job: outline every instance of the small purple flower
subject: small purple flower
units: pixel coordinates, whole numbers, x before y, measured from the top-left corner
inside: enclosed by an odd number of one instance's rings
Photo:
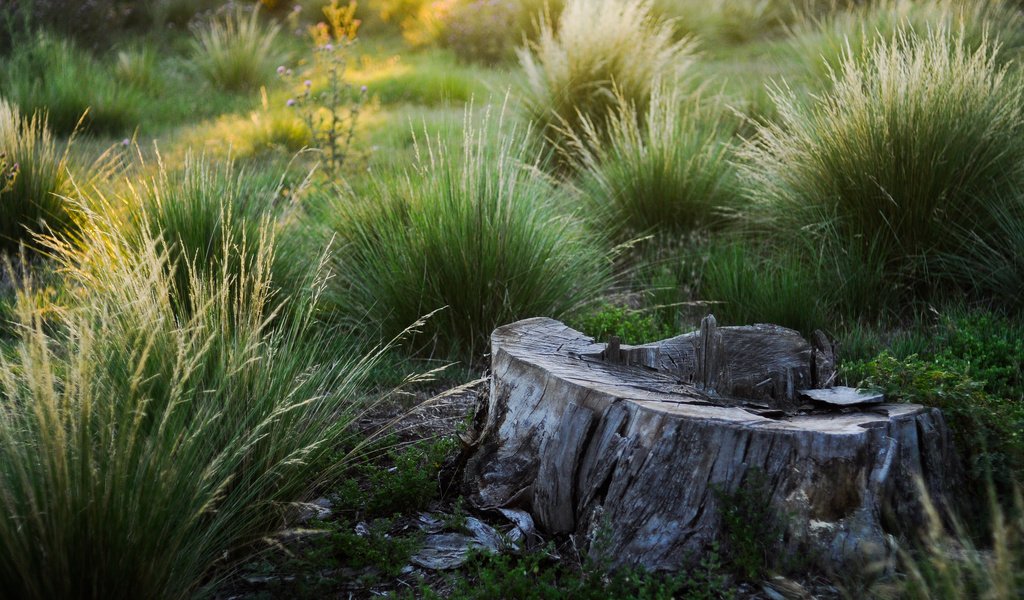
[[[131,142],[129,138],[126,138],[122,140],[121,145],[125,147],[129,146]]]
[[[291,98],[289,98],[286,102],[286,106],[291,107],[293,107],[296,103],[295,99]]]
[[[308,79],[304,81],[304,85],[307,89],[311,87],[312,83],[312,81]]]
[[[366,85],[362,85],[360,89],[361,93],[366,93],[368,88],[367,87]]]
[[[302,6],[298,4],[295,4],[292,9],[292,12],[297,13],[301,12],[302,10]]]
[[[20,166],[17,162],[13,164],[12,169],[12,173],[16,173],[20,170]]]
[[[277,74],[280,75],[284,75],[286,71],[286,69],[283,65],[278,67],[277,68]]]
[[[324,49],[327,51],[333,51],[334,47],[333,44],[329,43],[327,43],[326,45],[325,43]]]

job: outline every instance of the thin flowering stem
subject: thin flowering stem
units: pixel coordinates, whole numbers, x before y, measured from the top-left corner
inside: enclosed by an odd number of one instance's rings
[[[357,95],[352,85],[344,79],[349,49],[355,42],[359,21],[354,19],[355,3],[351,2],[345,7],[338,6],[338,0],[332,0],[331,4],[323,10],[329,21],[309,28],[314,44],[313,65],[308,77],[303,80],[301,93],[287,100],[286,105],[297,110],[304,124],[309,128],[312,146],[320,150],[324,157],[324,168],[331,177],[337,176],[348,157],[359,115],[366,98],[366,86],[362,87]],[[321,90],[314,90],[315,74],[324,73],[327,85]],[[279,75],[287,81],[291,81],[292,71],[282,66],[278,70]]]

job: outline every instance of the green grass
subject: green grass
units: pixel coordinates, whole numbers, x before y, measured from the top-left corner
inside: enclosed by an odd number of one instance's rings
[[[191,57],[194,65],[206,78],[211,85],[232,90],[244,90],[253,89],[269,81],[280,60],[274,42],[281,28],[277,23],[265,24],[260,18],[259,10],[254,8],[247,14],[240,4],[234,11],[222,17],[212,19],[195,30]]]
[[[526,85],[522,92],[524,114],[533,124],[536,133],[551,150],[573,155],[569,132],[582,139],[582,118],[589,118],[599,134],[605,134],[609,113],[617,105],[617,95],[640,111],[644,111],[658,82],[674,86],[693,63],[693,44],[688,41],[675,41],[671,24],[653,15],[649,0],[568,0],[557,22],[542,20],[539,38],[518,51],[519,61],[526,75]]]
[[[194,311],[191,288],[208,280],[222,280],[229,286],[238,285],[255,266],[259,250],[267,235],[278,236],[274,254],[265,266],[271,270],[274,295],[269,301],[274,308],[307,286],[308,265],[317,261],[322,238],[300,232],[296,207],[281,195],[282,177],[272,170],[257,171],[234,163],[189,155],[179,170],[170,170],[162,163],[158,164],[156,176],[133,183],[126,194],[115,201],[101,195],[89,201],[104,213],[120,216],[125,237],[141,251],[150,240],[158,240],[168,259],[167,264],[177,308],[185,313]]]
[[[959,252],[953,226],[982,231],[991,225],[985,214],[1002,190],[1018,185],[1024,173],[1024,154],[1021,85],[997,64],[991,47],[970,50],[963,35],[939,29],[922,39],[903,32],[893,42],[876,44],[863,60],[848,57],[833,78],[833,89],[808,105],[784,89],[774,93],[780,121],[764,125],[743,151],[743,171],[756,216],[765,218],[772,237],[788,236],[811,241],[808,246],[827,253],[824,261],[840,263],[848,259],[839,255],[870,256],[887,281],[876,284],[910,289],[928,283],[926,257],[941,251]]]
[[[4,409],[0,414],[0,504],[0,583],[4,596],[20,598],[115,597],[185,598],[217,580],[216,570],[227,568],[250,551],[247,547],[279,524],[282,508],[346,466],[346,460],[328,463],[324,459],[350,435],[349,425],[364,406],[357,388],[374,361],[353,353],[344,337],[315,321],[317,295],[308,291],[291,298],[292,309],[282,325],[268,329],[267,312],[274,291],[269,267],[274,249],[268,242],[257,246],[254,266],[236,281],[193,272],[189,294],[194,313],[184,318],[174,308],[166,256],[152,237],[140,248],[123,238],[112,222],[97,214],[81,249],[58,245],[54,250],[71,286],[83,290],[52,327],[43,327],[40,314],[22,304],[18,342],[0,362]]]
[[[39,33],[34,35],[26,34],[21,37],[11,53],[0,65],[0,88],[7,99],[15,103],[28,114],[39,111],[45,113],[50,127],[59,135],[69,135],[81,122],[86,131],[116,135],[129,133],[139,124],[143,97],[139,90],[118,80],[107,66],[73,43],[50,34]]]
[[[339,236],[340,248],[337,261],[344,297],[356,316],[363,317],[387,339],[423,315],[442,308],[415,342],[423,353],[474,360],[485,350],[491,329],[517,319],[539,315],[562,316],[597,297],[608,278],[608,266],[598,244],[587,238],[579,223],[561,212],[559,191],[541,173],[522,134],[514,128],[485,122],[482,126],[467,126],[461,145],[450,145],[430,139],[419,148],[420,161],[408,170],[382,179],[375,193],[353,198],[341,196],[331,203],[325,215]]]
[[[69,169],[68,146],[61,147],[49,129],[45,117],[37,113],[30,116],[22,115],[17,107],[0,98],[0,153],[5,154],[6,166],[18,165],[18,170],[12,183],[5,176],[0,188],[0,249],[7,252],[17,251],[19,244],[33,245],[32,235],[47,232],[61,235],[74,232],[77,228],[75,211],[63,196],[72,193]]]
[[[785,326],[807,334],[830,325],[828,318],[829,300],[822,295],[829,292],[820,286],[816,265],[807,263],[794,251],[777,252],[753,242],[732,241],[713,246],[700,278],[700,296],[703,300],[715,302],[709,309],[717,318],[719,323],[730,325],[743,325],[755,323],[770,323]]]
[[[725,211],[735,206],[737,199],[734,167],[730,161],[732,149],[729,138],[731,132],[722,117],[711,114],[708,108],[672,89],[657,89],[651,94],[649,107],[641,110],[622,99],[605,124],[607,131],[602,133],[597,123],[589,118],[582,119],[583,139],[577,143],[580,165],[582,196],[599,229],[621,240],[652,231],[677,234],[723,222]]]

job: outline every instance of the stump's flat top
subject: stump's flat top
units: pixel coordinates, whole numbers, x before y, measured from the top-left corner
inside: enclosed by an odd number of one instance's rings
[[[644,411],[651,411],[685,419],[695,419],[729,423],[745,428],[815,432],[833,435],[860,435],[867,429],[886,426],[891,421],[912,416],[926,409],[920,405],[904,404],[873,404],[858,410],[856,405],[843,411],[824,409],[772,418],[759,412],[757,404],[710,395],[693,384],[679,380],[671,375],[641,366],[608,363],[594,358],[604,346],[554,319],[533,318],[499,328],[492,335],[492,351],[509,353],[515,359],[566,383],[584,388],[589,391],[586,402],[599,410],[615,402],[627,401]]]

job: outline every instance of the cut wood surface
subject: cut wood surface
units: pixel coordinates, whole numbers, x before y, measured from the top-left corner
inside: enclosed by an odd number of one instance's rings
[[[923,524],[918,481],[941,505],[955,473],[951,441],[939,410],[915,405],[886,403],[850,389],[836,393],[844,407],[809,399],[825,394],[806,390],[831,386],[835,376],[835,355],[825,335],[816,334],[810,343],[794,331],[775,326],[718,327],[710,316],[697,332],[642,346],[599,343],[553,319],[534,318],[498,328],[492,335],[492,379],[487,416],[464,474],[472,501],[480,508],[525,507],[545,533],[587,536],[604,529],[605,551],[617,564],[638,564],[653,569],[674,569],[696,559],[721,536],[720,504],[727,495],[744,490],[762,495],[768,515],[775,515],[786,530],[782,545],[830,568],[861,568],[892,557],[891,536]],[[749,487],[754,479],[764,479],[763,490]]]

